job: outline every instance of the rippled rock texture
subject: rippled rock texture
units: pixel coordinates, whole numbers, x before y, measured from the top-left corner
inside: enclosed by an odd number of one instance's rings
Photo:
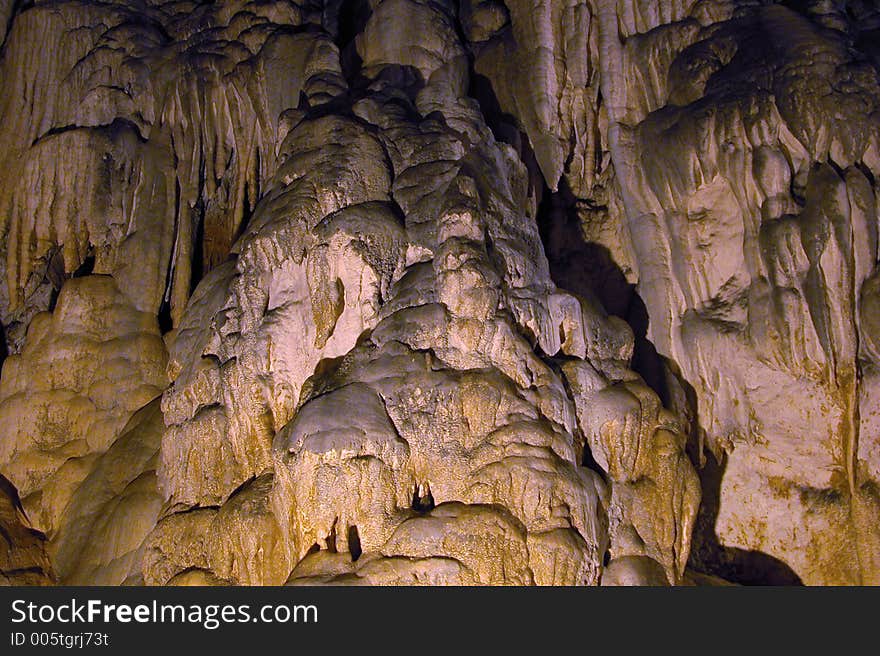
[[[880,174],[880,10],[869,2],[565,0],[229,0],[38,0],[0,3],[0,270],[0,317],[4,335],[0,406],[0,572],[9,583],[358,585],[397,584],[636,585],[743,583],[880,584],[880,292],[877,179]]]

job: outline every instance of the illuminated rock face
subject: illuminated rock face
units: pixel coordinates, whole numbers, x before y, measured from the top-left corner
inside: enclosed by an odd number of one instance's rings
[[[608,87],[615,97],[608,109],[616,125],[608,131],[640,293],[650,318],[648,333],[658,351],[674,363],[693,395],[698,435],[711,452],[705,472],[704,524],[694,559],[698,564],[718,559],[731,575],[801,578],[806,583],[877,583],[878,530],[876,393],[871,309],[877,250],[876,176],[880,170],[877,111],[880,106],[876,61],[850,47],[860,41],[859,28],[877,24],[878,16],[854,5],[847,11],[832,9],[832,3],[805,3],[812,6],[802,15],[780,5],[746,9],[730,7],[731,12],[662,28],[674,46],[668,69],[651,73],[654,88],[641,99],[632,89]],[[609,40],[604,62],[631,71],[634,59],[663,32],[646,34],[633,50]]]
[[[355,1],[79,2],[1,3],[0,173],[0,311],[7,355],[0,380],[0,520],[9,539],[0,566],[7,581],[112,584],[471,584],[612,585],[738,582],[880,583],[880,419],[876,411],[880,374],[877,177],[880,173],[878,53],[871,45],[880,15],[862,3],[805,3],[800,11],[759,2]]]

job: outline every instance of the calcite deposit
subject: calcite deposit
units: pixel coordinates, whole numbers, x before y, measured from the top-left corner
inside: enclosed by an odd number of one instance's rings
[[[0,583],[90,585],[709,585],[733,583],[880,584],[880,209],[880,5],[862,0],[779,2],[748,0],[125,0],[0,1],[0,319],[3,335],[0,387]]]

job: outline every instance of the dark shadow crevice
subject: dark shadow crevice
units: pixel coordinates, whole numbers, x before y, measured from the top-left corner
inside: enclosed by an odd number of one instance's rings
[[[692,544],[688,567],[694,571],[719,577],[731,582],[743,585],[767,585],[776,586],[803,585],[799,576],[783,561],[767,553],[722,545],[715,531],[720,505],[720,489],[727,462],[724,452],[720,462],[713,453],[707,451],[705,464],[700,472],[702,498],[693,533]]]
[[[743,585],[802,585],[800,578],[786,563],[766,553],[722,545],[715,530],[719,507],[720,489],[726,463],[719,463],[711,453],[703,453],[704,431],[699,424],[696,392],[683,376],[678,365],[659,354],[649,338],[650,317],[646,305],[607,247],[585,240],[578,209],[590,209],[588,202],[575,198],[563,180],[557,193],[543,187],[537,219],[553,282],[560,288],[600,304],[608,313],[625,320],[632,329],[634,337],[634,352],[631,366],[657,394],[664,406],[671,409],[688,422],[687,453],[700,475],[703,498],[695,525],[689,567],[697,572],[712,575]],[[583,465],[599,470],[586,447]]]
[[[352,87],[358,87],[363,85],[365,81],[361,75],[362,61],[356,47],[356,37],[363,32],[372,13],[369,0],[341,0],[341,2],[333,2],[328,4],[325,10],[324,22],[327,30],[332,35],[340,53],[340,62],[343,75]]]

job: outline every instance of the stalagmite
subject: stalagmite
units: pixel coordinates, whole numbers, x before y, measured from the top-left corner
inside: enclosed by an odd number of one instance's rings
[[[741,583],[880,583],[880,306],[878,178],[880,174],[880,12],[861,2],[521,0],[227,0],[54,0],[0,5],[0,318],[4,337],[0,381],[0,581],[26,584],[271,585],[674,585]]]

